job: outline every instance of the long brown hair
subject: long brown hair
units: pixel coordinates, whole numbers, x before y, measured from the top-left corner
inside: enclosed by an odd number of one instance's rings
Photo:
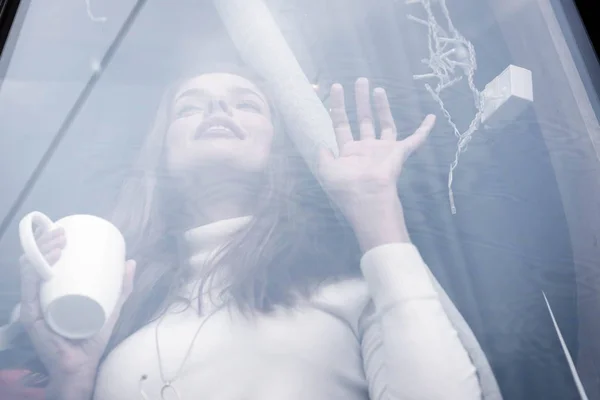
[[[210,287],[216,272],[226,270],[227,284],[220,295],[243,312],[268,312],[277,306],[292,307],[298,297],[308,296],[321,283],[358,275],[358,248],[353,234],[342,217],[336,211],[289,138],[275,106],[271,105],[276,134],[267,168],[265,193],[251,223],[234,237],[211,262],[200,282],[200,292],[212,292]],[[174,189],[164,169],[164,138],[169,122],[169,110],[178,84],[165,93],[158,110],[153,128],[147,136],[129,177],[125,182],[112,218],[125,235],[132,256],[138,264],[133,292],[123,309],[109,346],[109,350],[160,313],[165,306],[176,300],[178,291],[191,278],[186,264],[179,259],[177,248],[177,238],[181,231],[169,224],[178,208],[178,200],[173,197]],[[268,95],[261,78],[246,69],[221,66],[213,71],[234,73],[252,81]]]
[[[359,252],[355,237],[345,220],[337,213],[319,184],[285,132],[285,126],[278,116],[277,108],[271,104],[276,133],[266,173],[265,192],[250,224],[236,235],[210,263],[200,281],[200,292],[209,292],[216,271],[226,272],[227,284],[220,294],[228,303],[247,313],[267,313],[277,306],[293,307],[297,299],[308,296],[321,284],[359,275]],[[110,219],[120,228],[126,238],[129,256],[138,262],[133,291],[124,306],[104,356],[127,337],[162,313],[169,304],[182,299],[178,294],[191,277],[189,268],[180,259],[177,242],[182,230],[171,223],[179,210],[177,192],[164,166],[164,146],[166,132],[170,121],[170,108],[175,94],[183,79],[166,90],[157,110],[153,127],[147,135],[125,180]],[[45,371],[26,335],[18,339],[12,358],[18,366],[41,372]],[[244,68],[220,65],[197,74],[215,72],[229,72],[249,79],[268,95],[261,78]]]

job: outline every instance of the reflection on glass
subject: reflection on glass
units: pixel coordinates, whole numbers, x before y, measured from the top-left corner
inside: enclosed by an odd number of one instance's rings
[[[587,83],[598,65],[585,65],[566,19],[567,7],[548,0],[530,2],[429,0],[365,2],[331,1],[226,0],[172,4],[131,0],[115,3],[82,0],[60,6],[34,1],[13,29],[5,79],[0,90],[2,224],[0,260],[6,271],[2,309],[8,323],[0,332],[2,385],[17,397],[37,391],[67,399],[304,398],[408,398],[561,399],[598,397],[600,287],[594,269],[600,257],[596,239],[597,169],[597,95]],[[83,289],[83,280],[61,284],[64,293],[77,291],[78,310],[61,314],[68,323],[83,323],[92,316],[81,299],[104,299],[102,315],[108,319],[101,332],[75,343],[51,329],[49,282],[78,263],[68,256],[75,240],[68,226],[37,232],[36,244],[43,261],[53,265],[54,277],[43,280],[32,268],[34,256],[25,256],[19,269],[18,221],[32,210],[41,210],[55,221],[70,215],[93,214],[113,222],[124,236],[128,253],[119,264],[98,268],[97,284]],[[107,242],[97,233],[77,237],[93,249]]]

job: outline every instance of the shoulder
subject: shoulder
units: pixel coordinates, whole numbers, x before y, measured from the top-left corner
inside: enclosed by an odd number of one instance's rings
[[[353,331],[358,335],[359,327],[359,321],[371,302],[371,300],[366,281],[361,277],[355,277],[341,280],[333,283],[323,284],[314,294],[310,300],[311,306],[326,312],[350,325]]]
[[[340,280],[333,283],[322,284],[320,288],[311,298],[312,306],[322,310],[342,320],[350,325],[357,336],[362,336],[361,332],[365,327],[377,322],[377,318],[374,302],[384,306],[389,303],[412,296],[420,296],[424,293],[428,295],[433,291],[432,284],[432,276],[427,266],[421,257],[419,250],[411,243],[387,243],[369,250],[362,257],[360,262],[361,270],[360,276]]]

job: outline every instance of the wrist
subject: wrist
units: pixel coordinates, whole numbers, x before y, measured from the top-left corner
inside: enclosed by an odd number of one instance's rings
[[[367,224],[381,223],[382,216],[386,216],[394,219],[401,218],[403,221],[403,209],[398,196],[395,190],[391,190],[376,194],[355,195],[349,200],[343,203],[342,212],[352,226],[362,226],[366,223]]]
[[[95,372],[82,372],[66,375],[51,375],[49,384],[47,388],[47,400],[86,400],[91,399],[95,380]]]
[[[410,242],[408,230],[406,226],[403,209],[398,197],[394,192],[394,196],[379,197],[368,203],[365,202],[361,207],[357,207],[354,212],[347,215],[348,220],[353,229],[361,249],[363,253],[373,248],[384,244],[402,242],[406,243]]]

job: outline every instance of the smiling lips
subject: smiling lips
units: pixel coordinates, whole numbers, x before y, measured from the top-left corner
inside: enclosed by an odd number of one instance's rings
[[[212,138],[231,138],[244,139],[245,135],[240,128],[231,118],[225,117],[215,117],[205,120],[198,128],[193,139]]]

